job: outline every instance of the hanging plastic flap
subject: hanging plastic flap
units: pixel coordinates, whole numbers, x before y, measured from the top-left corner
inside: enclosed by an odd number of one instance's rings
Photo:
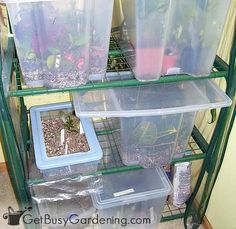
[[[124,117],[147,116],[174,114],[188,112],[193,112],[206,109],[212,109],[222,107],[230,106],[231,102],[230,98],[214,83],[210,80],[198,80],[196,81],[190,81],[158,84],[128,87],[109,89],[105,89],[73,93],[73,101],[76,115],[82,117]]]
[[[96,175],[85,175],[87,176],[82,175],[75,178],[68,178],[59,180],[49,181],[37,184],[33,184],[29,186],[31,193],[32,199],[38,203],[43,203],[41,202],[49,201],[51,202],[60,200],[71,199],[81,196],[85,196],[89,195],[94,192],[96,192],[100,190],[102,186],[102,176],[98,174]]]

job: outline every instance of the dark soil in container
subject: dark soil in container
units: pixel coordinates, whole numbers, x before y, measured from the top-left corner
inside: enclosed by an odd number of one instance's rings
[[[60,156],[62,155],[71,154],[79,152],[87,152],[89,151],[89,147],[85,134],[80,134],[79,125],[80,127],[80,121],[76,116],[72,115],[71,114],[68,122],[68,118],[65,123],[62,118],[53,118],[45,120],[42,120],[43,131],[44,135],[44,140],[46,148],[46,153],[48,157]],[[62,140],[63,134],[61,133],[64,128],[64,137]]]

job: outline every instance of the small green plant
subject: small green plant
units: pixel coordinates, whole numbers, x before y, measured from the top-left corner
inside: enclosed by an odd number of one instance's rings
[[[64,127],[68,130],[70,131],[74,129],[75,128],[74,123],[70,115],[66,118],[66,122],[64,123]]]
[[[64,123],[64,128],[69,131],[75,132],[79,132],[80,130],[80,126],[75,120],[75,119],[79,119],[78,118],[74,116],[74,115],[70,113],[66,113],[62,111],[60,111],[60,117]]]

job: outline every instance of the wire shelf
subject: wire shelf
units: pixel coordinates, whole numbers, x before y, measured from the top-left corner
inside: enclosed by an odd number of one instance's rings
[[[98,171],[94,174],[109,174],[113,173],[129,171],[137,169],[144,169],[140,165],[127,166],[123,164],[119,152],[120,148],[119,146],[120,142],[119,135],[120,137],[119,130],[120,132],[119,125],[119,118],[104,118],[102,119],[97,119],[93,120],[94,125],[99,142],[103,152],[103,156],[98,166]],[[206,154],[202,152],[202,151],[192,137],[191,137],[186,150],[184,156],[179,158],[175,158],[172,160],[172,164],[189,161],[199,160],[204,158]],[[28,183],[29,185],[41,183],[45,182],[40,171],[36,167],[33,151],[29,154],[31,156],[29,168],[29,178]]]
[[[109,173],[126,171],[136,169],[140,169],[143,167],[137,166],[126,166],[122,163],[119,151],[120,147],[119,146],[120,141],[119,136],[120,136],[119,131],[120,131],[119,126],[119,118],[104,118],[102,119],[98,119],[94,120],[94,126],[96,130],[97,136],[103,151],[103,158],[99,166],[99,172],[105,174]],[[206,156],[203,154],[199,147],[191,137],[188,146],[185,152],[185,156],[180,158],[175,158],[172,160],[172,164],[180,162],[202,159]]]
[[[209,76],[194,77],[184,74],[162,76],[159,80],[151,81],[140,81],[136,80],[127,59],[134,59],[134,51],[130,51],[129,47],[126,51],[122,46],[122,49],[120,48],[116,33],[116,32],[112,34],[110,40],[110,48],[108,56],[107,72],[102,80],[95,76],[90,76],[87,84],[76,87],[52,89],[41,87],[30,88],[25,85],[21,87],[17,86],[9,91],[8,95],[12,97],[19,97],[35,95],[54,93],[68,92],[79,91],[92,90],[106,88],[122,87],[133,86],[138,86],[150,84],[154,84],[174,82],[180,81],[195,80],[209,79],[214,78],[227,77],[227,72],[228,66],[222,59],[217,56],[211,73]],[[13,59],[14,66],[19,65],[17,59]],[[13,39],[9,41],[14,42]]]
[[[176,207],[172,204],[167,201],[167,202],[162,213],[161,223],[162,222],[164,222],[176,219],[183,218],[185,210],[186,210],[186,206],[184,203],[184,205],[180,207]]]
[[[123,172],[132,170],[137,169],[144,169],[140,166],[125,166],[122,162],[119,152],[119,118],[105,118],[103,119],[99,119],[93,120],[99,142],[103,151],[103,157],[99,165],[97,174],[108,174],[118,172]],[[161,221],[167,221],[182,218],[184,214],[185,209],[185,205],[179,208],[172,205],[168,199],[165,206],[163,212]],[[28,185],[36,185],[45,182],[35,164],[34,157],[32,163],[30,174],[30,178],[28,181]],[[200,155],[204,155],[191,137],[188,148],[186,151],[188,155],[191,152],[191,156],[196,160],[201,159],[193,156]],[[186,156],[184,161],[189,161],[188,156]],[[177,163],[179,159],[175,159]],[[33,156],[32,152],[30,156]]]
[[[103,158],[99,166],[99,170],[104,174],[112,173],[115,172],[119,172],[136,169],[143,169],[139,166],[125,166],[122,162],[119,152],[119,118],[105,118],[101,119],[94,120],[94,126],[101,146],[103,151]],[[174,206],[171,202],[167,200],[166,204],[162,213],[161,221],[163,222],[176,219],[183,218],[186,206],[184,205],[178,208]],[[195,141],[191,138],[186,151],[186,155],[190,155],[193,160],[202,159],[195,156],[200,155],[204,158],[205,154],[203,154],[198,146]],[[183,161],[189,161],[189,156],[173,160],[172,163],[175,163]]]

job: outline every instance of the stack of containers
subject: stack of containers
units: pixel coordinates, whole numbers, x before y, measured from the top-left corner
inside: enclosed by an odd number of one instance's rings
[[[100,80],[103,78],[106,70],[112,14],[113,4],[113,0],[109,1],[103,0],[69,0],[65,6],[64,0],[52,0],[48,1],[44,0],[33,1],[23,0],[6,0],[9,15],[21,68],[25,83],[29,86],[44,86],[52,88],[61,88],[77,86],[87,83],[89,79],[89,74],[94,74],[98,75]]]
[[[107,217],[114,216],[120,218],[129,216],[134,217],[142,216],[151,219],[150,224],[147,228],[155,228],[159,222],[166,198],[171,192],[171,187],[167,181],[169,181],[160,167],[169,164],[174,156],[183,156],[190,136],[192,131],[196,112],[200,110],[211,109],[228,106],[231,104],[231,100],[210,80],[193,81],[128,87],[112,89],[104,89],[73,94],[73,101],[76,114],[81,117],[120,117],[120,155],[124,164],[129,165],[140,165],[147,169],[109,175],[105,175],[102,192],[92,195],[94,206],[99,209],[99,215]],[[128,228],[138,228],[137,225],[129,225]],[[110,228],[110,226],[103,225],[102,228]],[[160,180],[163,180],[160,186]],[[143,224],[140,228],[144,228]]]
[[[230,1],[230,0],[223,1],[219,0],[213,1],[205,1],[193,0],[189,1],[183,0],[163,0],[159,1],[153,0],[144,0],[140,1],[132,0],[129,1],[121,0],[124,19],[124,24],[127,31],[120,41],[121,47],[134,72],[137,79],[141,81],[154,80],[158,80],[161,75],[170,74],[186,73],[192,75],[207,75],[210,73],[221,36]]]
[[[116,139],[122,161],[126,165],[140,165],[147,169],[103,176],[103,190],[92,195],[93,204],[98,210],[99,217],[110,218],[116,217],[127,222],[132,218],[150,218],[149,225],[140,224],[140,226],[129,224],[126,228],[157,228],[166,199],[172,190],[167,178],[161,167],[171,163],[172,157],[183,157],[194,125],[196,111],[228,106],[231,104],[231,100],[211,80],[202,80],[200,81],[192,81],[129,87],[74,93],[73,100],[76,115],[80,117],[120,117],[120,135]],[[225,3],[218,1],[214,2],[208,1],[174,1],[164,0],[160,1],[152,0],[121,0],[124,18],[124,26],[127,31],[122,34],[120,45],[127,60],[138,80],[142,81],[159,79],[161,74],[187,73],[194,75],[209,74],[212,66],[227,10],[230,0]],[[101,225],[101,228],[111,228],[111,225]],[[206,44],[210,40],[210,47]],[[115,227],[122,228],[122,224]],[[211,33],[215,36],[210,38]],[[224,8],[222,13],[222,3]]]
[[[229,106],[231,102],[227,95],[214,83],[210,80],[199,80],[195,81],[190,81],[160,84],[109,89],[104,89],[97,91],[92,91],[77,93],[73,93],[73,101],[76,115],[80,117],[120,117],[120,153],[124,164],[129,165],[134,165],[139,164],[146,168],[162,166],[170,163],[173,157],[182,157],[186,149],[188,140],[191,134],[193,128],[196,112],[202,110]]]
[[[170,163],[173,156],[182,156],[186,148],[187,142],[193,128],[196,111],[207,109],[229,106],[231,101],[211,80],[195,81],[139,86],[74,93],[73,101],[76,114],[81,120],[89,146],[89,151],[84,154],[80,152],[53,158],[47,157],[43,138],[42,121],[51,117],[60,117],[60,111],[72,111],[72,104],[60,104],[35,107],[31,109],[31,120],[36,160],[36,164],[46,178],[50,180],[57,178],[62,174],[68,176],[75,174],[92,172],[96,171],[97,164],[102,155],[90,117],[120,117],[120,152],[122,160],[126,165],[140,165],[147,169],[103,176],[103,183],[102,192],[96,192],[91,195],[94,207],[99,209],[99,216],[125,218],[128,214],[131,218],[141,217],[150,219],[148,228],[155,228],[159,222],[166,198],[171,193],[171,186],[164,172],[160,167]],[[92,78],[102,79],[106,67],[111,17],[113,1],[99,0],[70,0],[66,6],[62,0],[46,1],[24,1],[8,0],[7,2],[17,50],[24,79],[28,85],[42,85],[55,88],[78,86],[87,82],[90,74]],[[221,8],[223,3],[219,0],[213,3],[209,1],[184,1],[180,2],[167,0],[146,0],[142,1],[132,0],[121,0],[128,35],[122,41],[134,56],[126,56],[138,80],[154,80],[159,79],[160,75],[181,72],[197,75],[209,73],[214,57],[217,45],[230,0],[224,3],[223,13]],[[42,202],[39,208],[41,212],[50,212],[52,203]],[[208,61],[201,62],[203,56],[207,56]],[[87,171],[91,162],[94,169]],[[209,35],[216,33],[216,37],[210,39]],[[211,40],[211,49],[207,43],[207,39]],[[128,228],[137,228],[137,225],[129,225]],[[110,228],[110,225],[103,225],[102,228]],[[65,201],[74,201],[73,197]],[[56,210],[55,215],[60,215]],[[182,14],[182,8],[186,14]]]

